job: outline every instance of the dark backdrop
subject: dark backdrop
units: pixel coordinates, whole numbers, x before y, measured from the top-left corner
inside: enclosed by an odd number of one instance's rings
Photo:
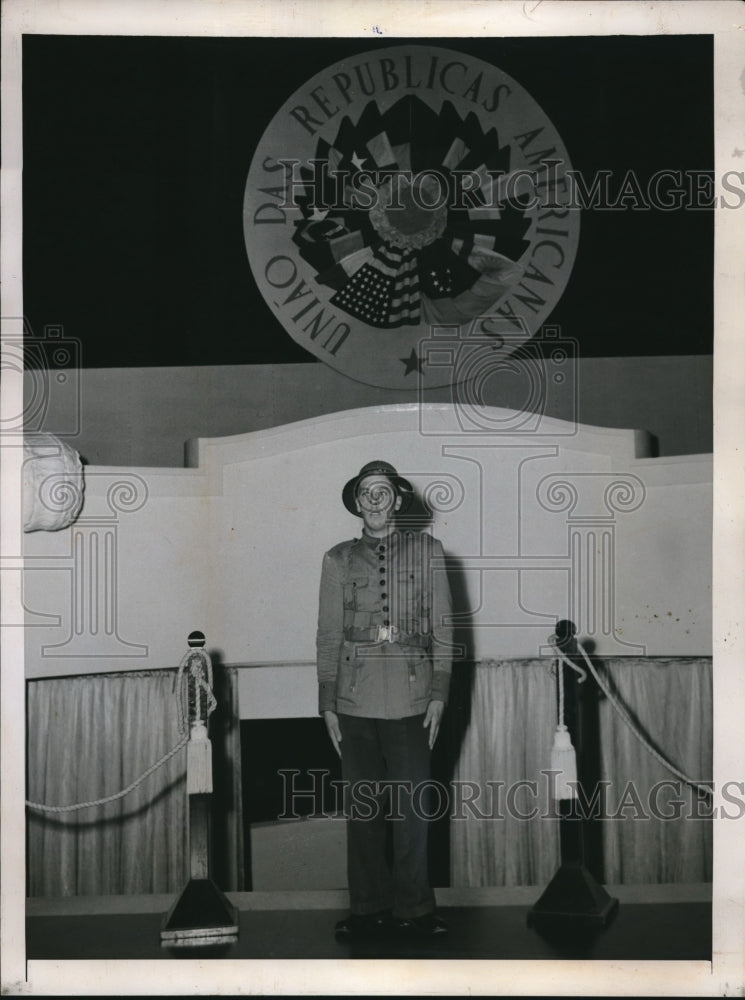
[[[67,336],[81,340],[83,367],[274,363],[316,361],[287,335],[266,306],[253,281],[243,241],[242,200],[253,149],[277,109],[309,77],[341,58],[376,49],[373,39],[232,39],[70,36],[25,36],[23,46],[24,153],[24,286],[26,318],[37,337],[47,324],[61,324]],[[415,40],[459,49],[494,63],[524,87],[545,111],[566,143],[574,168],[590,179],[600,170],[612,170],[617,183],[632,168],[643,182],[659,169],[713,170],[713,50],[711,36],[612,37]],[[676,211],[584,211],[577,259],[568,287],[551,317],[588,357],[710,354],[712,349],[713,212],[681,209]],[[387,47],[398,42],[384,37],[379,44]]]

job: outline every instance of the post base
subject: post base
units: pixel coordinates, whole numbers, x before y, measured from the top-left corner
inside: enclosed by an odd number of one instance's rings
[[[540,931],[572,934],[579,931],[590,931],[603,929],[611,922],[618,909],[618,900],[610,896],[583,865],[578,863],[572,864],[563,863],[560,867],[527,917],[528,926]]]
[[[191,878],[165,917],[160,935],[161,944],[170,946],[193,947],[231,943],[237,941],[239,932],[237,911],[214,882],[210,878],[198,879]]]

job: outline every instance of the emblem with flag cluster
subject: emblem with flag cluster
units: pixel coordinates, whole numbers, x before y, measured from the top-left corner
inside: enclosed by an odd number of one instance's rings
[[[305,349],[340,372],[370,385],[409,390],[457,383],[474,353],[487,356],[490,370],[538,332],[563,293],[573,267],[579,235],[579,212],[568,202],[570,158],[560,136],[539,105],[513,78],[491,63],[439,45],[405,44],[351,55],[320,70],[283,101],[254,151],[245,189],[243,223],[249,263],[266,304],[288,334]],[[252,318],[252,336],[273,334],[259,314]]]
[[[519,261],[530,245],[524,237],[531,223],[518,195],[504,196],[504,180],[510,176],[510,148],[500,144],[496,128],[484,130],[473,112],[461,118],[452,104],[446,101],[437,113],[416,96],[407,95],[382,114],[374,100],[368,103],[356,124],[345,116],[332,143],[319,137],[311,166],[303,165],[299,171],[306,188],[294,198],[303,215],[295,224],[294,240],[303,259],[316,271],[317,281],[333,290],[331,304],[372,327],[393,328],[430,323],[460,324],[490,311],[523,271]]]

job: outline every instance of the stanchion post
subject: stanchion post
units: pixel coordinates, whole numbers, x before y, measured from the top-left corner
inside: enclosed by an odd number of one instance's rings
[[[584,818],[581,810],[575,809],[577,798],[563,798],[558,800],[560,847],[560,866],[538,901],[528,913],[527,924],[542,933],[564,936],[592,933],[604,928],[611,922],[618,909],[618,900],[610,896],[586,867],[584,861]],[[584,769],[582,765],[582,719],[580,683],[584,683],[579,672],[561,669],[561,659],[556,663],[557,699],[563,700],[565,716],[564,721],[578,756],[578,790]],[[570,660],[578,654],[575,624],[568,620],[562,620],[557,623],[553,644]]]
[[[183,659],[178,678],[184,682],[186,707],[182,707],[190,736],[187,746],[187,789],[189,880],[164,919],[161,931],[161,944],[173,947],[199,947],[230,944],[237,941],[239,929],[236,909],[210,877],[210,813],[212,786],[211,747],[207,730],[208,715],[214,706],[211,663],[208,655],[204,650],[205,638],[202,632],[192,632],[188,638],[189,651]],[[184,698],[184,688],[178,691],[179,700]]]

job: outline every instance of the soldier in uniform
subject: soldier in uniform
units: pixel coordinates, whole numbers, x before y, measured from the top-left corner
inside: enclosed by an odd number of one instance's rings
[[[394,529],[394,516],[410,504],[414,489],[388,462],[376,461],[366,464],[342,491],[345,508],[363,520],[362,537],[337,545],[324,555],[320,588],[317,651],[319,707],[334,747],[341,758],[348,832],[347,864],[351,914],[335,927],[338,939],[392,932],[430,936],[446,933],[447,927],[436,911],[427,871],[427,811],[415,788],[429,781],[431,753],[448,696],[452,655],[451,600],[441,543],[427,533]],[[392,823],[393,863],[390,868],[386,859],[387,816]]]

